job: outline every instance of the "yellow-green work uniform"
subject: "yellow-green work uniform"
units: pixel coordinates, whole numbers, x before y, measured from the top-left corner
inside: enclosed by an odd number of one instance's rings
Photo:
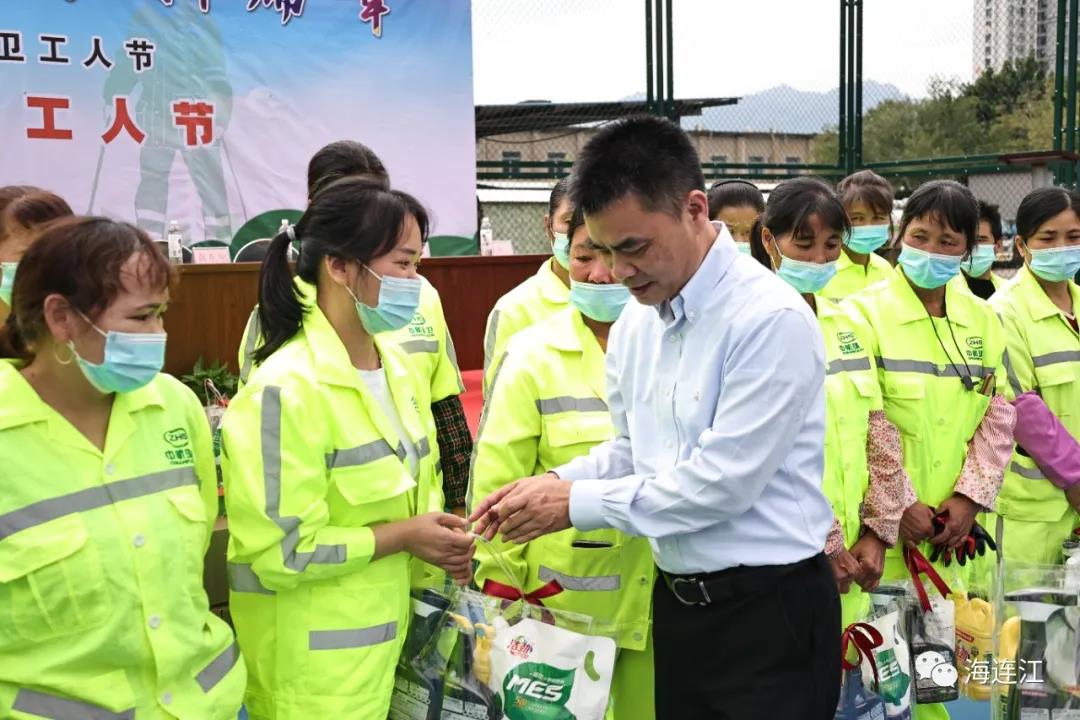
[[[850,548],[859,537],[862,526],[861,512],[869,481],[867,447],[870,412],[882,409],[882,398],[877,379],[876,363],[868,351],[867,339],[871,333],[863,320],[853,313],[847,313],[834,302],[822,297],[816,297],[817,316],[823,335],[826,353],[826,410],[825,457],[823,489],[843,530],[845,548]],[[868,607],[868,598],[854,583],[847,594],[841,595],[843,627],[864,618]]]
[[[1080,437],[1080,337],[1046,294],[1027,267],[1019,271],[1015,281],[992,297],[991,304],[1002,320],[1008,353],[1006,397],[1011,401],[1024,392],[1036,391],[1073,437]],[[1080,522],[1062,490],[1047,480],[1035,462],[1018,449],[1011,458],[996,508],[1003,520],[1004,550],[1007,559],[1040,564],[1057,564],[1061,562],[1061,545]],[[1068,284],[1072,299],[1074,316],[1080,309],[1080,289],[1071,280]]]
[[[428,405],[416,399],[425,391],[397,343],[374,337],[396,410],[419,459],[416,476],[409,470],[401,437],[348,358],[348,352],[316,303],[306,309],[301,330],[261,365],[231,403],[223,421],[223,470],[231,535],[228,550],[231,609],[241,650],[251,670],[246,703],[253,720],[305,720],[324,717],[351,720],[386,717],[393,686],[394,670],[407,629],[411,580],[419,580],[427,567],[403,552],[373,560],[375,545],[372,526],[442,509],[442,494],[435,467],[435,438]]]
[[[203,560],[217,514],[217,476],[208,421],[196,396],[171,376],[160,375],[139,390],[115,394],[103,452],[38,396],[19,372],[17,363],[0,363],[0,531],[0,717],[26,720],[43,718],[111,720],[224,719],[238,716],[247,677],[231,629],[210,611],[203,585]]]
[[[886,259],[874,253],[870,253],[868,264],[865,268],[854,263],[848,256],[846,252],[841,252],[837,262],[837,273],[819,294],[820,296],[837,300],[842,300],[865,288],[890,277],[893,271],[892,267]]]
[[[557,261],[553,258],[544,262],[535,274],[513,289],[497,301],[487,320],[484,350],[484,386],[486,395],[494,372],[495,360],[501,356],[511,338],[518,332],[568,307],[569,303],[569,289],[555,273],[551,264]]]
[[[919,501],[934,509],[952,495],[965,461],[969,445],[989,406],[991,397],[977,391],[985,376],[994,375],[994,390],[1003,391],[1005,383],[1003,364],[1004,340],[1001,325],[988,304],[952,282],[945,285],[947,318],[931,318],[922,302],[918,299],[900,268],[896,268],[888,279],[850,297],[846,302],[860,313],[872,329],[868,341],[878,366],[877,371],[886,414],[901,434],[905,466]],[[990,554],[960,568],[955,561],[950,568],[937,567],[947,582],[954,584],[983,576],[993,560]],[[884,580],[908,578],[899,544],[887,553]],[[923,705],[916,708],[919,720],[949,717],[944,705]],[[974,390],[966,389],[960,378],[970,374],[976,386]],[[920,548],[928,557],[933,547],[924,542]]]
[[[569,307],[514,335],[496,366],[475,449],[470,488],[470,506],[517,478],[541,474],[589,452],[592,447],[613,437],[614,431],[606,403],[604,352],[576,309]],[[510,586],[520,585],[528,593],[555,579],[564,591],[543,600],[544,606],[586,614],[615,629],[620,650],[612,688],[614,720],[653,718],[651,649],[648,645],[654,566],[648,541],[608,529],[584,532],[572,528],[519,545],[494,541],[515,577],[508,578],[483,546],[478,547],[476,582],[481,588],[488,579]]]

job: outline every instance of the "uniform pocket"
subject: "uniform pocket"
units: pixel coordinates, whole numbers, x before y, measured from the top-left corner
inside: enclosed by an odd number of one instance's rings
[[[548,418],[543,421],[543,435],[550,447],[557,448],[565,448],[582,444],[592,447],[613,437],[614,433],[610,417],[607,413],[576,413]]]
[[[413,503],[411,499],[417,486],[416,482],[406,470],[404,466],[395,456],[359,466],[333,469],[330,474],[332,483],[345,502],[350,506],[345,512],[348,524],[365,525],[402,519],[410,515]]]
[[[898,376],[894,374],[886,377],[882,392],[886,412],[890,420],[909,438],[918,438],[921,434],[919,430],[928,411],[924,403],[926,392],[926,384],[922,379]]]
[[[77,683],[66,683],[61,693],[60,688],[19,687],[16,691],[10,714],[4,712],[2,717],[16,720],[39,720],[43,718],[53,718],[59,720],[81,720],[89,718],[96,720],[132,720],[135,716],[135,705],[133,693],[124,671],[120,670],[103,675],[86,678]]]
[[[183,555],[187,585],[195,598],[203,594],[204,556],[204,548],[209,530],[209,521],[200,493],[194,485],[169,491],[166,495],[170,506],[176,513],[172,519],[175,526],[174,531],[180,539],[180,546],[176,549]]]
[[[561,586],[562,592],[544,600],[545,605],[590,616],[602,624],[618,622],[621,593],[623,586],[623,553],[617,530],[601,530],[583,533],[572,530],[530,542],[526,554],[529,576],[526,591],[531,591],[544,584],[555,581]]]
[[[0,605],[10,607],[11,624],[0,623],[0,634],[10,630],[17,637],[33,641],[41,641],[72,634],[98,626],[108,618],[109,608],[103,567],[97,549],[90,539],[82,517],[71,515],[17,532],[0,542],[0,597],[6,596]]]

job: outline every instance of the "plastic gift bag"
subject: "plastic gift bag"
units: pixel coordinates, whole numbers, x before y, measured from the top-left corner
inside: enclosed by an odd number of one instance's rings
[[[844,677],[837,709],[833,720],[886,720],[886,709],[884,700],[864,685],[860,667],[864,660],[871,665],[875,679],[878,674],[872,651],[883,644],[884,639],[880,632],[872,626],[865,623],[852,623],[842,635],[842,664],[844,671]],[[853,650],[856,656],[854,661],[848,661],[849,652]]]
[[[904,621],[906,617],[907,591],[903,586],[881,586],[870,592],[871,610],[867,623],[882,636],[882,642],[865,653],[867,658],[863,663],[863,679],[865,684],[873,687],[885,704],[885,717],[889,720],[912,720],[912,679],[910,673],[910,654]]]
[[[907,547],[903,553],[919,604],[909,604],[908,634],[911,650],[916,704],[932,704],[952,701],[959,698],[959,673],[956,662],[955,605],[949,598],[951,591],[929,561],[916,548]],[[926,575],[941,594],[941,598],[929,596],[921,580],[922,573]]]

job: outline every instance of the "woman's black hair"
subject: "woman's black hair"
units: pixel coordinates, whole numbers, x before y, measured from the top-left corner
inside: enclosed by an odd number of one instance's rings
[[[753,207],[759,214],[764,211],[766,203],[763,195],[757,185],[750,181],[741,179],[726,179],[715,182],[711,185],[707,193],[710,220],[716,220],[721,210],[728,207]]]
[[[565,176],[556,182],[551,191],[549,199],[548,210],[548,214],[549,218],[554,218],[560,204],[567,197],[569,190],[570,176]]]
[[[771,258],[765,248],[762,229],[767,227],[774,237],[803,232],[810,216],[817,216],[825,227],[832,229],[842,236],[850,231],[850,222],[845,211],[836,194],[828,184],[816,177],[800,177],[780,183],[771,192],[765,208],[752,229],[750,241],[752,256],[768,269],[773,270]]]
[[[568,225],[567,235],[570,245],[572,245],[574,235],[578,229],[585,225],[585,219],[583,210],[580,208],[575,208]]]
[[[894,199],[894,191],[892,185],[884,178],[871,170],[861,170],[842,179],[837,185],[836,191],[840,200],[845,207],[849,207],[857,203],[865,204],[872,211],[890,217],[890,225]]]
[[[956,181],[948,180],[935,180],[919,185],[908,199],[903,211],[896,237],[902,240],[911,221],[925,217],[934,217],[954,231],[962,232],[966,239],[965,257],[969,256],[978,243],[978,231],[979,213],[976,199],[969,189]]]
[[[379,179],[368,176],[352,176],[336,180],[319,191],[299,221],[291,230],[302,249],[297,265],[297,276],[311,284],[317,284],[319,268],[326,257],[341,258],[367,264],[393,250],[400,238],[410,214],[418,224],[422,240],[426,240],[429,230],[428,214],[418,200],[404,192],[386,189]],[[296,291],[288,261],[288,251],[292,241],[289,232],[281,232],[273,239],[261,269],[258,313],[265,343],[254,353],[255,362],[261,363],[297,333],[307,309]]]
[[[1048,187],[1034,190],[1022,199],[1017,212],[1016,223],[1017,235],[1023,238],[1025,242],[1038,231],[1039,227],[1052,218],[1070,208],[1080,218],[1080,193],[1057,187]]]
[[[308,197],[310,202],[317,192],[334,180],[353,175],[369,175],[382,180],[384,185],[388,187],[389,177],[386,169],[379,157],[367,146],[353,140],[343,140],[330,143],[316,152],[309,162],[307,174]]]

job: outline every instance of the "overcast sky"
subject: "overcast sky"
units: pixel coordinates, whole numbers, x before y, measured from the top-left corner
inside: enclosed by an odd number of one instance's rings
[[[645,90],[644,3],[640,0],[472,0],[475,98],[476,104],[508,103],[531,99],[559,101],[615,100]],[[802,90],[828,90],[838,85],[839,0],[674,0],[675,94],[679,98],[741,96],[785,83]],[[972,67],[972,0],[864,0],[864,78],[893,84],[911,96],[922,96],[932,75],[970,80]]]

